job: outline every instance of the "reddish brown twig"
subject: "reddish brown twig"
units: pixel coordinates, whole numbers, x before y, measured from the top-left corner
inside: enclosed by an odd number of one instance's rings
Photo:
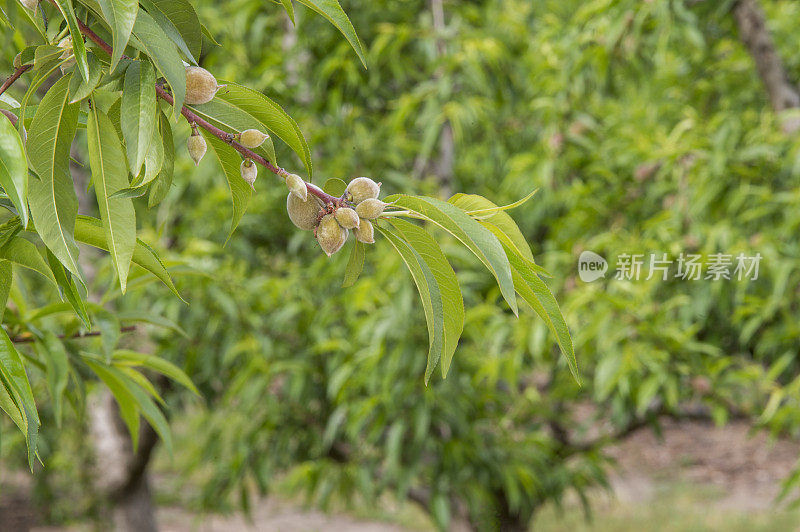
[[[89,331],[85,332],[80,332],[67,336],[62,334],[57,337],[61,339],[77,339],[100,336],[102,333],[99,331]],[[12,343],[31,343],[35,341],[35,337],[28,335],[21,335],[12,337],[11,338]],[[123,333],[130,332],[136,330],[136,326],[125,326],[120,328],[120,332]]]
[[[3,94],[22,74],[28,70],[33,67],[33,64],[25,64],[17,68],[14,72],[0,87],[0,94]]]

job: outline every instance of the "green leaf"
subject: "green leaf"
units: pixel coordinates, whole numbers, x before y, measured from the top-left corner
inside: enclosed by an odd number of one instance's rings
[[[160,137],[159,130],[157,127],[153,133],[153,137],[145,157],[144,165],[145,167],[143,174],[140,174],[140,178],[134,181],[137,186],[147,185],[155,179],[160,171],[162,166],[165,154],[162,140]]]
[[[126,350],[117,350],[114,354],[114,361],[116,365],[125,364],[135,366],[141,366],[161,374],[184,386],[196,395],[200,397],[200,393],[187,375],[180,369],[170,362],[157,356]]]
[[[0,323],[2,323],[4,312],[7,304],[13,278],[13,273],[11,263],[5,260],[0,260]]]
[[[143,242],[137,239],[132,258],[132,262],[151,272],[167,286],[177,297],[181,299],[166,269],[152,249]],[[75,236],[78,241],[108,251],[109,247],[107,243],[104,229],[101,220],[85,216],[78,216],[75,228]]]
[[[116,314],[120,322],[127,322],[146,323],[160,327],[169,329],[183,336],[188,339],[189,338],[186,332],[175,322],[163,316],[142,311],[119,311]]]
[[[52,62],[61,56],[64,50],[58,46],[52,45],[43,45],[36,47],[34,57],[34,70],[40,70],[45,67],[49,68]]]
[[[56,0],[56,4],[65,19],[67,23],[72,40],[72,48],[81,77],[87,82],[90,78],[89,69],[86,54],[85,44],[76,19],[72,0]]]
[[[128,429],[131,436],[134,451],[138,448],[139,426],[139,411],[134,396],[121,381],[118,376],[109,371],[108,367],[94,362],[90,360],[86,360],[86,364],[92,369],[109,389],[114,397],[120,408],[120,414]]]
[[[240,169],[241,159],[237,151],[215,136],[208,133],[203,130],[202,133],[213,150],[227,179],[231,193],[233,205],[233,212],[230,230],[226,239],[229,239],[238,225],[245,212],[251,196],[252,190],[245,180],[241,178]]]
[[[446,378],[452,358],[464,328],[465,313],[462,293],[455,273],[435,239],[425,229],[405,220],[396,218],[389,221],[411,247],[415,249],[429,266],[437,282],[442,302],[444,317],[444,341],[441,361],[442,367],[442,377]]]
[[[66,351],[62,343],[53,333],[48,331],[44,333],[40,346],[46,353],[47,380],[57,426],[61,428],[63,397],[66,390],[69,374],[70,365]]]
[[[116,315],[99,305],[94,303],[88,303],[91,309],[95,319],[94,321],[97,328],[100,333],[101,346],[104,357],[106,363],[110,363],[115,349],[119,341],[121,334],[121,327],[120,322]]]
[[[156,76],[152,65],[147,61],[135,61],[126,68],[120,111],[120,122],[127,153],[128,167],[133,176],[138,176],[150,146],[156,123],[156,95],[155,88]]]
[[[256,91],[229,81],[221,81],[228,85],[219,91],[215,99],[230,103],[248,113],[261,122],[263,126],[285,142],[302,160],[306,168],[309,178],[312,176],[312,167],[310,150],[302,133],[295,122],[280,106],[264,95]]]
[[[69,150],[77,128],[79,104],[68,104],[70,76],[65,76],[58,80],[42,99],[32,120],[28,134],[27,147],[29,162],[40,178],[29,181],[29,204],[32,216],[41,239],[65,267],[77,277],[82,278],[77,262],[78,249],[73,236],[78,207],[78,203],[69,169]]]
[[[342,287],[345,288],[352,286],[358,279],[362,271],[365,257],[365,246],[362,242],[355,240],[345,272]]]
[[[7,260],[17,264],[40,274],[57,286],[56,280],[52,272],[34,244],[22,237],[14,237],[10,241],[0,248],[0,259]]]
[[[472,216],[481,215],[481,220],[491,223],[500,229],[505,233],[526,259],[533,261],[533,256],[527,241],[524,237],[516,224],[510,216],[494,203],[487,199],[481,196],[472,194],[456,194],[447,201],[467,212]],[[517,203],[522,204],[528,198],[524,198]],[[505,208],[513,208],[513,204]],[[528,197],[533,196],[534,191]]]
[[[197,15],[192,5],[186,0],[140,0],[142,5],[169,37],[187,57],[191,62],[195,64],[200,55],[202,44],[202,29]]]
[[[330,178],[323,184],[323,191],[329,194],[337,197],[341,197],[344,193],[346,189],[347,185],[342,179],[336,178]]]
[[[82,296],[75,281],[51,252],[47,249],[47,257],[50,268],[59,286],[62,298],[66,298],[68,302],[78,316],[87,328],[91,328],[91,321],[86,309],[84,302],[84,296]]]
[[[98,0],[103,15],[111,28],[113,41],[112,42],[113,53],[111,59],[111,66],[110,71],[114,71],[127,45],[136,21],[139,8],[138,2],[134,2],[127,0]]]
[[[164,157],[161,169],[151,185],[148,200],[148,208],[151,208],[161,202],[166,196],[172,184],[174,169],[174,161],[175,157],[172,130],[167,117],[160,111],[159,116],[160,135],[162,140],[163,146]]]
[[[443,228],[454,236],[480,259],[495,277],[502,294],[514,313],[518,313],[514,287],[509,261],[501,244],[493,234],[479,223],[471,218],[462,210],[450,204],[434,198],[403,195],[386,197],[385,201],[392,203],[396,206],[406,208],[419,214]]]
[[[186,89],[185,82],[185,68],[175,46],[149,14],[143,10],[139,10],[133,30],[137,47],[151,58],[171,88],[174,101],[173,110],[173,117],[177,122],[184,102]]]
[[[429,349],[424,381],[427,385],[435,367],[439,361],[442,353],[444,342],[444,320],[442,300],[435,276],[423,258],[399,236],[389,229],[375,225],[379,231],[385,236],[400,255],[411,273],[419,292],[423,305],[429,336]]]
[[[69,88],[70,98],[70,103],[76,103],[89,96],[98,85],[101,79],[102,71],[100,62],[95,58],[94,54],[90,53],[87,56],[89,72],[89,80],[84,80],[78,76],[73,76],[71,80]]]
[[[38,428],[40,422],[32,391],[22,360],[4,329],[0,328],[0,367],[8,384],[11,388],[12,394],[25,418],[29,466],[33,468],[33,460],[37,451]]]
[[[170,454],[172,453],[172,444],[171,435],[167,421],[163,414],[152,400],[141,387],[118,369],[112,366],[106,366],[104,369],[121,383],[134,399],[136,405],[144,417],[155,430],[161,438]]]
[[[527,265],[525,261],[509,250],[509,257],[511,261],[515,289],[519,294],[533,309],[542,319],[553,334],[561,350],[576,381],[580,384],[580,378],[573,346],[569,331],[562,313],[555,298],[543,280],[539,278],[535,271],[531,270]]]
[[[96,105],[91,106],[87,127],[90,167],[101,218],[106,235],[106,241],[117,273],[119,277],[122,292],[126,292],[127,278],[136,241],[136,229],[135,212],[131,198],[109,198],[112,194],[128,186],[128,179],[124,153],[115,128],[109,118],[98,109]]]
[[[357,35],[349,19],[337,0],[298,0],[303,4],[320,14],[336,27],[346,38],[358,56],[366,69],[366,61],[362,47]]]
[[[10,121],[3,116],[0,120],[0,184],[14,205],[21,219],[23,227],[27,225],[28,215],[27,205],[28,183],[28,166],[24,146],[19,134]]]
[[[283,6],[293,25],[295,25],[295,17],[294,8],[291,0],[280,0]]]

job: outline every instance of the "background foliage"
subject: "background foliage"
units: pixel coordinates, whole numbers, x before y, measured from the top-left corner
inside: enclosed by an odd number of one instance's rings
[[[494,282],[453,241],[441,237],[460,279],[467,309],[465,333],[447,379],[423,384],[428,337],[417,298],[398,258],[384,242],[368,255],[364,277],[350,289],[339,288],[347,256],[326,259],[284,216],[285,190],[262,183],[235,235],[225,246],[230,214],[228,185],[210,160],[195,170],[186,156],[177,156],[175,186],[157,209],[136,208],[147,237],[162,244],[186,306],[154,283],[114,301],[120,312],[146,308],[180,325],[186,336],[153,330],[153,352],[181,366],[199,389],[202,401],[176,389],[164,391],[180,454],[159,463],[197,508],[218,509],[246,503],[253,491],[268,491],[280,478],[321,504],[348,499],[351,492],[368,501],[386,491],[423,503],[439,527],[465,512],[478,529],[529,520],[541,503],[605,482],[604,446],[634,426],[701,408],[722,423],[731,415],[747,417],[775,432],[797,436],[798,247],[791,237],[798,230],[799,137],[782,133],[747,51],[739,42],[728,2],[519,1],[445,2],[446,28],[435,31],[429,4],[422,1],[349,1],[344,4],[364,46],[367,71],[334,27],[297,4],[294,30],[279,6],[252,0],[232,0],[223,4],[197,3],[199,15],[222,46],[205,48],[201,63],[218,76],[260,90],[289,110],[309,139],[316,181],[329,177],[378,176],[385,191],[438,193],[441,188],[479,193],[504,205],[539,187],[532,201],[511,212],[546,270],[571,329],[584,386],[577,387],[544,324],[531,314],[513,320]],[[751,282],[577,280],[576,260],[585,248],[611,259],[622,253],[762,253],[760,279]],[[43,435],[42,457],[50,472],[37,478],[44,499],[75,499],[62,488],[83,474],[80,465],[65,459],[82,446],[80,429]],[[793,80],[800,79],[794,24],[800,9],[793,1],[765,2],[771,32]],[[21,435],[3,429],[2,455],[20,458]],[[452,174],[442,169],[448,128],[454,140]],[[55,520],[86,507],[97,503],[83,501],[82,505],[52,505]],[[103,288],[114,280],[111,263],[100,265],[95,284]],[[10,72],[12,35],[4,35],[1,71]],[[64,427],[81,426],[81,413],[66,407]],[[276,143],[278,159],[299,168],[300,161]],[[176,128],[175,146],[182,146],[189,128]],[[42,417],[54,415],[55,404],[42,407]],[[609,438],[596,438],[596,427],[608,430]]]

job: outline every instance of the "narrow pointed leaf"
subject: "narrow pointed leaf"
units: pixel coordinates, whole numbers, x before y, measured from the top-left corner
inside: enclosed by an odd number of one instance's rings
[[[200,55],[202,43],[202,29],[197,15],[189,0],[141,0],[141,3],[173,42],[186,56],[191,62],[195,64]]]
[[[562,313],[554,296],[542,279],[533,271],[526,267],[526,263],[520,258],[509,252],[509,256],[512,263],[512,271],[516,290],[520,295],[542,319],[553,334],[559,346],[576,381],[580,384],[580,377],[578,373],[577,363],[570,334]]]
[[[133,176],[138,176],[145,159],[152,140],[156,124],[156,97],[155,86],[156,78],[155,71],[148,61],[135,61],[128,66],[125,73],[120,112],[120,122],[127,152],[128,168]]]
[[[0,248],[0,258],[17,264],[40,274],[57,286],[57,283],[53,273],[43,258],[34,244],[22,237],[15,237]]]
[[[47,380],[57,426],[61,427],[63,398],[66,388],[68,380],[70,366],[68,356],[62,342],[51,332],[45,332],[40,345],[42,351],[46,352]]]
[[[50,268],[61,290],[62,298],[66,298],[76,314],[81,320],[87,328],[91,328],[91,321],[84,304],[85,290],[82,296],[75,281],[52,254],[48,249],[47,251],[47,257]]]
[[[72,2],[72,0],[56,0],[56,4],[67,22],[72,41],[72,46],[78,69],[84,81],[88,81],[90,78],[85,45],[82,34],[79,29]]]
[[[157,356],[126,350],[117,350],[114,354],[114,361],[116,365],[125,364],[140,366],[146,368],[161,374],[184,386],[199,397],[200,393],[187,375],[179,368],[170,362]]]
[[[152,249],[139,239],[137,239],[132,258],[132,262],[151,272],[167,286],[176,296],[180,297],[166,269]],[[108,251],[109,247],[106,240],[106,235],[101,221],[97,219],[85,216],[79,216],[75,228],[76,239],[81,242]]]
[[[299,156],[306,168],[308,175],[312,177],[312,167],[310,150],[303,135],[295,121],[276,103],[264,95],[256,91],[229,81],[220,81],[228,86],[218,92],[216,98],[229,103],[243,110],[261,122],[265,127],[283,141]]]
[[[405,220],[392,218],[391,223],[411,247],[416,250],[429,266],[437,282],[442,301],[444,317],[444,341],[441,361],[442,377],[446,377],[455,351],[464,328],[465,312],[462,294],[458,281],[452,268],[438,244],[430,234],[425,229]]]
[[[478,257],[495,277],[502,294],[514,313],[518,313],[513,281],[509,261],[501,244],[493,234],[479,223],[468,216],[464,211],[453,205],[434,198],[403,195],[387,197],[386,202],[393,202],[395,206],[406,208],[420,214],[449,232],[459,240]]]
[[[79,104],[68,104],[70,75],[58,80],[49,90],[38,107],[31,123],[27,143],[29,162],[40,179],[29,181],[29,204],[32,216],[41,239],[65,267],[76,276],[82,278],[77,262],[78,249],[73,236],[78,207],[78,203],[69,169],[69,150],[77,128]]]
[[[112,44],[113,52],[111,59],[111,71],[114,71],[127,45],[136,21],[139,8],[138,2],[134,2],[127,0],[98,0],[104,17],[111,27],[113,40]]]
[[[174,44],[148,13],[139,9],[133,31],[137,47],[148,55],[153,61],[171,88],[174,101],[173,112],[173,117],[177,122],[184,102],[186,89],[185,80],[185,68]]]
[[[102,71],[101,64],[92,53],[88,53],[87,57],[89,72],[89,80],[84,80],[79,76],[73,76],[70,82],[69,93],[70,91],[70,103],[75,103],[80,101],[89,96],[98,85],[101,79]]]
[[[166,196],[172,184],[174,169],[174,161],[175,157],[173,136],[171,127],[167,118],[161,111],[159,115],[160,134],[163,145],[164,158],[159,172],[151,186],[148,198],[148,208],[151,208],[161,202]]]
[[[320,14],[338,29],[346,38],[358,56],[366,69],[366,61],[360,41],[352,24],[337,0],[298,0],[303,4]]]
[[[28,215],[27,205],[28,185],[28,166],[23,143],[17,131],[8,119],[3,116],[0,120],[0,184],[16,208],[22,222],[23,227],[27,225]]]
[[[358,279],[363,268],[365,253],[365,244],[355,239],[346,269],[342,285],[343,289],[352,286]]]
[[[381,227],[376,227],[385,236],[400,255],[411,273],[416,285],[422,301],[429,335],[429,349],[424,381],[427,385],[434,370],[441,357],[444,341],[444,319],[442,301],[437,282],[431,270],[423,258],[399,236],[391,230]]]
[[[86,360],[86,363],[109,389],[114,397],[120,409],[120,414],[130,433],[134,450],[138,449],[139,423],[139,411],[134,397],[118,377],[108,370],[108,367],[90,360]]]
[[[2,323],[4,312],[7,304],[13,278],[13,273],[11,263],[6,260],[0,260],[0,323]]]
[[[135,213],[132,200],[128,198],[109,198],[116,192],[128,186],[127,172],[123,150],[115,128],[108,117],[94,105],[89,112],[87,128],[89,155],[93,183],[110,253],[119,278],[122,292],[126,291],[127,279],[136,241],[136,232]]]

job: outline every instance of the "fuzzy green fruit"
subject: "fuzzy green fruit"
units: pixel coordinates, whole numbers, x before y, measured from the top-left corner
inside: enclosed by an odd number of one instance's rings
[[[377,199],[370,198],[359,203],[356,207],[356,211],[359,217],[369,220],[376,218],[382,214],[387,204]]]
[[[254,162],[250,159],[246,159],[241,162],[240,168],[240,174],[243,179],[250,185],[253,190],[255,190],[253,185],[257,177],[258,171],[256,166]]]
[[[206,70],[197,66],[190,66],[185,68],[186,82],[186,86],[185,103],[190,105],[207,103],[213,99],[216,93],[222,86],[218,85],[214,76]]]
[[[341,226],[346,229],[355,229],[359,227],[360,219],[358,215],[354,209],[345,207],[341,207],[334,212],[334,216]]]
[[[348,231],[340,226],[333,214],[327,214],[322,219],[316,230],[316,237],[320,245],[325,253],[330,256],[339,251],[343,246],[347,239]]]
[[[256,129],[247,129],[240,134],[239,144],[249,149],[254,149],[260,146],[268,137],[270,136]]]
[[[305,202],[294,194],[289,193],[287,197],[287,212],[292,223],[299,228],[305,230],[312,230],[316,227],[318,216],[321,206],[316,197],[309,197]]]
[[[366,177],[359,177],[352,180],[348,185],[346,189],[346,193],[348,200],[357,205],[367,199],[374,199],[378,197],[380,190],[380,185],[371,179]]]
[[[285,179],[286,184],[292,194],[295,194],[299,199],[306,200],[308,193],[306,184],[304,180],[299,176],[295,174],[288,174]]]
[[[191,158],[197,166],[207,151],[207,146],[204,137],[195,132],[187,139],[187,149]]]
[[[357,240],[363,243],[368,244],[374,244],[374,228],[372,223],[368,220],[361,220],[358,228],[354,229],[354,234]]]

